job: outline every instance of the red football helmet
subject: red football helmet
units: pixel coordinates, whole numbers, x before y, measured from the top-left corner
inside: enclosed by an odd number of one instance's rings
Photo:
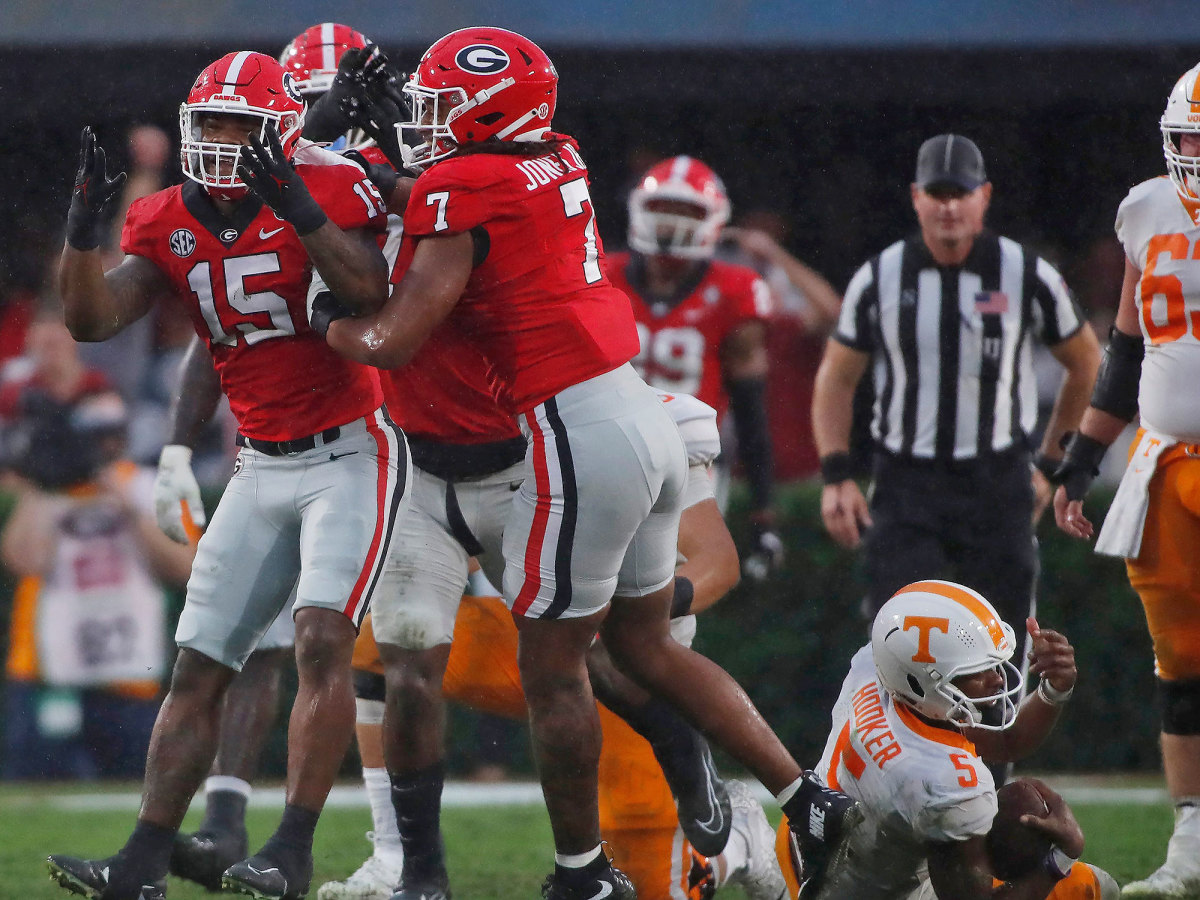
[[[494,27],[473,27],[455,31],[437,41],[426,52],[403,90],[412,98],[412,120],[398,126],[405,167],[418,172],[453,152],[457,147],[493,139],[505,141],[538,140],[549,130],[556,104],[558,75],[551,61],[537,45],[517,33]]]
[[[723,182],[708,165],[687,156],[677,156],[652,166],[630,194],[628,204],[629,219],[628,242],[631,249],[643,254],[666,255],[690,259],[705,259],[713,254],[722,228],[729,220],[731,207]]]
[[[284,49],[279,59],[280,64],[291,74],[300,93],[308,100],[329,90],[341,59],[345,52],[352,48],[364,48],[369,42],[363,34],[343,24],[328,22],[310,27],[293,39]]]
[[[228,54],[205,68],[198,77],[180,111],[181,154],[184,174],[205,187],[214,198],[232,200],[242,198],[247,189],[235,172],[241,145],[202,140],[202,124],[205,116],[222,115],[246,116],[258,120],[257,136],[264,141],[267,122],[275,123],[286,157],[291,160],[301,135],[304,110],[304,103],[293,78],[275,59],[257,52],[241,51]]]

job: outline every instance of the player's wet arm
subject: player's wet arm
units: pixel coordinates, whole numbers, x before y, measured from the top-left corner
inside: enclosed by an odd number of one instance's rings
[[[465,233],[421,239],[414,252],[412,263],[382,309],[372,315],[340,318],[330,323],[326,337],[331,347],[348,358],[380,368],[396,368],[410,361],[430,333],[453,310],[465,288],[475,262],[475,248],[472,234]]]
[[[379,310],[388,297],[388,271],[387,264],[374,234],[365,229],[355,229],[344,231],[330,219],[313,232],[299,236],[315,268],[329,290],[346,309],[354,313],[369,313]]]
[[[715,500],[708,499],[687,508],[681,515],[678,542],[679,553],[687,560],[676,570],[676,578],[686,578],[692,585],[692,597],[688,612],[694,614],[711,607],[738,583],[740,576],[740,566],[738,552]]]

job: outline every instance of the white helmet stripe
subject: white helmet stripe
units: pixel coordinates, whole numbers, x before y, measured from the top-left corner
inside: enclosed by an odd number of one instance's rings
[[[329,22],[321,24],[322,62],[322,68],[326,70],[334,70],[338,67],[335,57],[336,52],[335,39],[335,23]]]
[[[685,180],[692,162],[692,158],[682,154],[674,159],[672,165],[669,180]]]
[[[246,61],[251,55],[251,51],[241,51],[235,56],[228,69],[223,84],[222,93],[237,93],[237,83],[240,72]]]

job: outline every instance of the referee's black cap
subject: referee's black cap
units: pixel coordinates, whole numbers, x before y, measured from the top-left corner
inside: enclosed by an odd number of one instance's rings
[[[977,145],[968,138],[953,134],[942,134],[925,141],[920,148],[917,158],[915,181],[920,188],[927,188],[945,185],[958,187],[971,192],[987,181],[983,157]]]

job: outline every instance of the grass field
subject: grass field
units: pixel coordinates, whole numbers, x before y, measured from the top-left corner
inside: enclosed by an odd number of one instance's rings
[[[119,849],[133,823],[134,809],[87,811],[71,808],[81,795],[110,790],[84,787],[34,788],[11,786],[0,787],[0,900],[36,900],[69,896],[48,880],[44,860],[52,852],[101,857]],[[535,805],[446,808],[443,815],[449,866],[456,896],[468,900],[521,900],[539,897],[540,884],[550,868],[552,850],[545,810]],[[1088,838],[1085,859],[1106,868],[1121,884],[1144,876],[1160,864],[1171,829],[1171,813],[1168,805],[1132,793],[1127,799],[1074,800],[1072,806]],[[317,832],[315,887],[327,880],[344,877],[359,864],[370,848],[363,835],[370,826],[370,813],[364,808],[327,808]],[[279,809],[251,807],[248,822],[253,847],[266,838],[278,821]],[[213,896],[196,885],[172,879],[168,893],[169,900],[196,900]],[[191,813],[184,828],[197,826],[198,815]],[[778,810],[768,807],[768,815],[777,822]]]

